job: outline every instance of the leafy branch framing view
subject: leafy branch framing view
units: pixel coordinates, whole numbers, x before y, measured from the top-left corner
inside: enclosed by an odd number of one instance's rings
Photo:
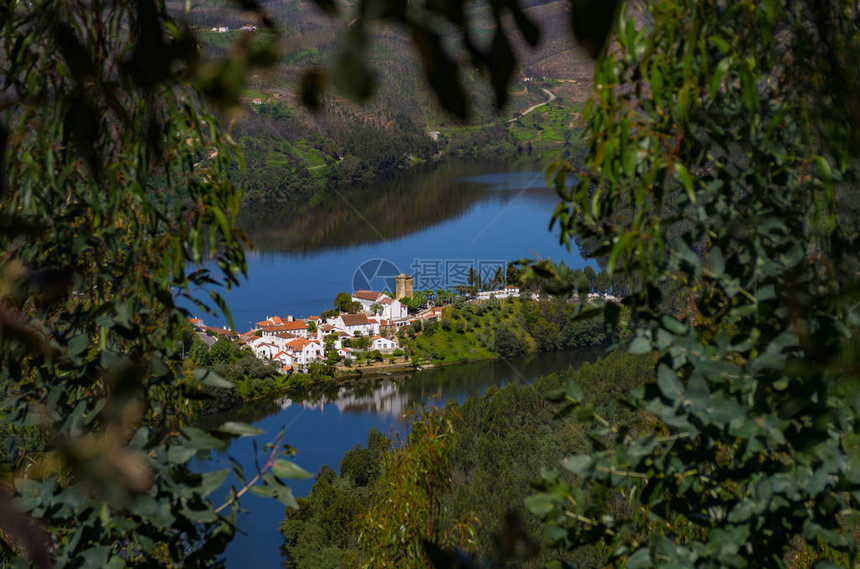
[[[635,332],[626,349],[654,358],[656,380],[634,389],[626,400],[640,420],[625,429],[599,421],[575,384],[553,395],[593,431],[593,449],[562,462],[577,482],[548,469],[528,505],[562,549],[595,546],[605,562],[626,566],[768,567],[855,563],[856,509],[860,503],[859,260],[856,160],[860,129],[860,12],[856,2],[834,0],[741,2],[666,0],[633,4],[572,0],[572,30],[596,60],[593,96],[585,111],[588,156],[584,166],[560,161],[547,174],[562,200],[553,216],[564,243],[581,247],[613,273],[638,272],[641,290],[599,309],[610,326],[625,318]],[[232,538],[246,478],[236,463],[231,470],[243,488],[228,490],[229,508],[220,508],[210,498],[227,480],[228,469],[200,475],[189,464],[200,450],[223,448],[230,437],[260,434],[248,425],[230,424],[208,433],[189,425],[205,386],[224,387],[224,379],[189,367],[180,348],[187,313],[176,302],[180,296],[205,307],[198,291],[209,285],[235,286],[245,270],[244,237],[235,224],[243,194],[234,169],[243,162],[226,127],[237,108],[247,74],[276,62],[282,41],[276,24],[254,0],[238,3],[261,27],[257,41],[243,35],[223,58],[204,60],[181,8],[154,0],[36,1],[0,5],[0,240],[0,324],[4,493],[0,494],[0,554],[4,563],[45,567],[212,566]],[[426,80],[446,110],[465,119],[470,99],[457,77],[465,67],[484,70],[498,107],[505,105],[516,59],[511,36],[536,44],[540,31],[516,0],[472,4],[450,1],[363,0],[352,6],[315,0],[325,13],[351,18],[343,49],[330,68],[306,73],[300,98],[317,109],[328,85],[359,100],[373,94],[373,78],[366,63],[377,25],[402,25],[417,48]],[[285,458],[293,452],[278,439],[254,477],[254,491],[296,505],[285,480],[308,475]],[[552,282],[552,272],[538,263],[525,272],[545,278],[554,293],[573,294],[572,286]],[[471,35],[477,11],[494,23],[489,41]],[[230,315],[219,294],[204,300]],[[572,170],[583,176],[577,185],[566,185]]]

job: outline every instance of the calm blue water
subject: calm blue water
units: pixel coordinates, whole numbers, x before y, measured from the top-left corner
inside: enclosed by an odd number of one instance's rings
[[[275,401],[255,402],[221,417],[207,417],[214,425],[223,420],[243,420],[265,430],[267,434],[257,438],[260,449],[255,453],[251,437],[235,440],[226,453],[218,453],[209,461],[196,463],[202,471],[230,467],[225,456],[230,455],[241,463],[248,478],[255,472],[254,457],[264,463],[268,453],[261,448],[284,428],[284,442],[296,447],[297,453],[292,460],[310,472],[317,472],[325,463],[337,470],[344,453],[359,443],[365,443],[368,431],[374,427],[387,434],[404,435],[408,426],[403,414],[414,406],[427,403],[442,405],[451,398],[463,402],[471,393],[482,392],[492,385],[504,385],[511,382],[527,383],[542,375],[578,366],[597,357],[600,349],[535,354],[504,360],[485,361],[426,370],[400,380],[360,384],[325,394],[314,395],[303,401],[284,398]],[[285,515],[285,508],[275,501],[246,494],[241,504],[251,512],[239,516],[238,525],[241,532],[230,544],[224,557],[228,569],[272,569],[283,566],[280,549],[283,539],[277,528]],[[313,479],[293,482],[291,486],[295,496],[307,495],[313,483]]]
[[[585,264],[578,251],[567,252],[558,242],[557,230],[550,234],[548,227],[551,214],[558,201],[557,194],[546,188],[544,172],[532,171],[497,172],[467,177],[457,177],[441,182],[452,185],[457,191],[474,194],[474,202],[458,213],[430,227],[406,235],[386,238],[392,231],[390,227],[375,226],[368,216],[356,215],[351,223],[364,225],[361,230],[381,237],[376,241],[354,246],[329,248],[303,253],[279,253],[278,232],[270,232],[256,243],[257,250],[250,253],[248,279],[238,288],[224,293],[237,330],[243,332],[255,322],[274,315],[303,317],[330,309],[337,293],[368,287],[379,291],[394,282],[390,277],[400,271],[415,276],[415,289],[446,288],[465,282],[469,264],[491,278],[497,265],[523,258],[549,257],[575,268]],[[208,325],[224,326],[226,319],[196,313]],[[386,270],[374,276],[373,269],[379,265],[379,260],[390,261],[382,266]],[[342,202],[336,205],[347,209],[351,206]],[[290,220],[285,216],[282,223],[289,224]]]

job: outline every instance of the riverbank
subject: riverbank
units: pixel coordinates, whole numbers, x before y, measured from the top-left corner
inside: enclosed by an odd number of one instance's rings
[[[600,316],[585,321],[573,319],[570,303],[563,299],[538,301],[522,298],[511,298],[474,302],[465,302],[457,306],[445,306],[440,320],[417,320],[398,331],[398,338],[405,352],[403,356],[392,356],[390,361],[363,360],[361,365],[328,364],[312,365],[307,373],[293,373],[286,376],[274,374],[267,378],[238,378],[236,391],[209,387],[209,393],[214,399],[203,408],[206,413],[221,411],[261,398],[279,395],[289,395],[294,390],[302,392],[328,385],[341,386],[351,383],[377,381],[394,376],[408,376],[423,369],[578,348],[606,346],[615,342],[625,334],[623,326],[610,330]]]
[[[331,388],[357,387],[363,384],[373,384],[388,380],[406,380],[417,373],[459,366],[510,360],[508,356],[497,354],[486,357],[446,362],[430,363],[415,365],[409,361],[392,364],[381,364],[338,374],[332,377],[313,379],[307,374],[295,374],[287,378],[282,387],[278,387],[247,399],[234,397],[235,390],[222,388],[208,388],[207,392],[220,404],[211,405],[200,414],[201,418],[222,414],[252,403],[279,397],[304,399],[309,393],[327,390]],[[563,348],[555,351],[533,351],[515,355],[515,357],[526,357],[571,351]],[[603,344],[586,344],[583,348],[605,348],[612,344],[607,342]],[[288,381],[291,377],[301,379],[300,383]]]
[[[330,131],[327,142],[308,142],[315,137],[305,132],[306,139],[287,142],[260,134],[270,129],[242,129],[240,139],[246,159],[246,203],[261,206],[277,203],[303,205],[334,192],[341,192],[357,186],[367,186],[421,164],[445,162],[451,160],[495,160],[501,158],[526,158],[541,159],[547,164],[557,159],[562,150],[573,158],[585,155],[585,145],[575,125],[582,111],[582,103],[556,94],[565,90],[562,83],[547,81],[529,97],[537,101],[508,119],[497,117],[483,124],[432,126],[424,133],[413,125],[403,130],[379,132],[350,125],[347,130],[360,129],[342,141]],[[250,123],[272,121],[271,114],[285,103],[271,99],[250,111]]]
[[[409,431],[414,410],[421,406],[443,407],[451,400],[463,402],[473,393],[484,393],[509,384],[527,384],[542,376],[580,366],[599,357],[602,350],[569,350],[478,362],[461,365],[440,366],[408,375],[403,379],[393,376],[371,381],[355,381],[342,385],[330,384],[285,396],[267,398],[218,415],[211,415],[201,419],[200,426],[214,428],[226,421],[244,421],[266,432],[261,438],[244,437],[231,441],[228,451],[212,457],[212,462],[200,466],[200,470],[216,470],[229,466],[227,454],[251,470],[265,442],[273,440],[283,429],[283,440],[297,451],[292,461],[316,475],[326,472],[325,466],[338,471],[346,453],[358,443],[365,443],[371,430],[405,439]],[[236,524],[242,530],[233,554],[227,553],[227,566],[240,568],[250,563],[257,567],[276,567],[283,563],[279,549],[284,540],[276,529],[284,517],[284,507],[278,502],[248,495],[248,507],[252,513],[239,515]],[[304,497],[310,493],[314,479],[289,481],[295,497]]]

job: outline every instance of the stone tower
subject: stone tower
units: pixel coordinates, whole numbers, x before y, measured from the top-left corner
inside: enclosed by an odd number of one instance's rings
[[[410,299],[413,298],[413,277],[401,273],[396,278],[396,287],[395,298],[398,300],[405,297]]]

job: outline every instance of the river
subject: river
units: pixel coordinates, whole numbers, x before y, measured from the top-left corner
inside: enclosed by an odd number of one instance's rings
[[[337,292],[368,288],[379,290],[393,284],[393,276],[401,271],[415,276],[415,290],[444,288],[466,283],[469,265],[490,278],[498,265],[524,258],[532,259],[549,257],[573,267],[582,267],[585,263],[577,250],[568,251],[559,244],[557,233],[548,231],[550,217],[559,197],[546,186],[545,175],[538,163],[456,162],[415,168],[389,179],[348,191],[333,191],[331,195],[286,207],[248,207],[239,221],[255,248],[248,255],[248,278],[238,287],[224,293],[237,330],[244,333],[255,322],[272,315],[305,317],[331,308]],[[195,313],[209,326],[224,326],[226,319]]]
[[[558,197],[546,187],[544,174],[537,163],[455,162],[421,167],[365,187],[339,192],[287,207],[246,208],[240,222],[256,249],[249,254],[247,282],[225,294],[237,331],[247,330],[254,322],[273,315],[304,317],[331,308],[336,293],[361,288],[382,289],[394,285],[390,278],[401,271],[415,276],[415,289],[444,288],[464,283],[468,265],[489,277],[497,266],[522,258],[551,258],[577,269],[585,264],[578,251],[566,251],[547,227]],[[366,440],[369,429],[400,433],[407,427],[402,414],[417,403],[441,403],[513,381],[528,382],[543,374],[554,372],[596,357],[597,350],[533,355],[506,360],[485,361],[428,370],[396,380],[359,383],[349,389],[332,388],[300,399],[281,398],[252,403],[223,415],[205,418],[211,426],[227,419],[251,423],[268,433],[257,441],[261,448],[284,428],[284,441],[296,448],[295,462],[313,473],[324,464],[337,468],[345,451]],[[225,559],[228,569],[274,568],[281,566],[279,525],[285,509],[273,500],[248,496],[242,502],[251,512],[238,517],[239,534],[226,550]],[[226,452],[252,473],[256,455],[251,439],[238,439]],[[216,454],[197,463],[200,469],[223,468],[228,455]],[[294,495],[304,496],[313,484],[311,480],[293,483]],[[211,326],[225,323],[199,314]]]
[[[252,438],[236,439],[226,452],[214,454],[209,460],[197,463],[199,468],[209,470],[229,467],[228,455],[239,461],[247,473],[254,472],[255,455],[263,462],[267,453],[261,448],[284,428],[284,442],[296,448],[295,462],[307,470],[316,473],[324,463],[338,470],[343,453],[360,443],[365,443],[369,429],[375,428],[384,433],[403,435],[408,425],[404,414],[421,404],[442,405],[452,399],[463,401],[472,393],[482,393],[488,386],[531,382],[539,376],[563,370],[594,359],[602,352],[599,348],[528,355],[511,359],[475,362],[426,370],[398,379],[359,383],[348,388],[334,388],[302,398],[283,397],[254,402],[226,414],[209,416],[203,426],[214,426],[225,420],[238,420],[249,422],[266,431],[266,435],[257,438],[259,451],[255,454]],[[227,569],[273,569],[284,565],[279,548],[283,540],[277,526],[284,517],[284,507],[273,500],[246,494],[241,503],[251,512],[239,516],[238,525],[241,531],[228,547],[225,557]],[[296,496],[307,495],[314,480],[294,481],[291,486]]]

